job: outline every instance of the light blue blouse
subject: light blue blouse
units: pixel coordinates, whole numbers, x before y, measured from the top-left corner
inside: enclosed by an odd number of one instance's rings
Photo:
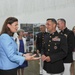
[[[18,52],[18,47],[16,43],[13,38],[14,37],[11,37],[7,34],[2,34],[0,37],[0,69],[3,70],[8,70],[16,68],[20,65],[22,65],[25,60],[25,57],[22,56],[22,53]]]

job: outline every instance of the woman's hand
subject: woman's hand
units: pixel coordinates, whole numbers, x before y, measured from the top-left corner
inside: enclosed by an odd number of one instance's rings
[[[27,54],[26,56],[25,54],[25,60],[29,61],[32,60],[37,60],[41,58],[42,57],[36,57],[35,58],[36,54],[32,55],[32,56]]]
[[[22,55],[25,56],[23,57],[30,56],[30,53],[27,53]]]

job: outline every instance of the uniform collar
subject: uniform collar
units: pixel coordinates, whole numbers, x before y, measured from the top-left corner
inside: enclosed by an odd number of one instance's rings
[[[43,33],[47,33],[45,32],[40,32]]]
[[[49,32],[50,35],[54,35],[59,33],[56,31],[50,34]]]
[[[65,29],[61,31],[62,33],[66,31],[68,28],[66,27]]]

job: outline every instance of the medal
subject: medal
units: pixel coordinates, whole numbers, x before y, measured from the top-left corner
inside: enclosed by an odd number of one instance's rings
[[[57,46],[54,46],[54,49],[57,49]]]

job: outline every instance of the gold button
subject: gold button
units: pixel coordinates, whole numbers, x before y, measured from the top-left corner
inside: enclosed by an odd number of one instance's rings
[[[50,51],[50,49],[47,50]]]
[[[51,44],[47,45],[50,46],[50,45]]]
[[[48,41],[51,42],[51,40]]]
[[[56,46],[56,43],[55,44]]]
[[[51,39],[51,36],[50,37]]]

